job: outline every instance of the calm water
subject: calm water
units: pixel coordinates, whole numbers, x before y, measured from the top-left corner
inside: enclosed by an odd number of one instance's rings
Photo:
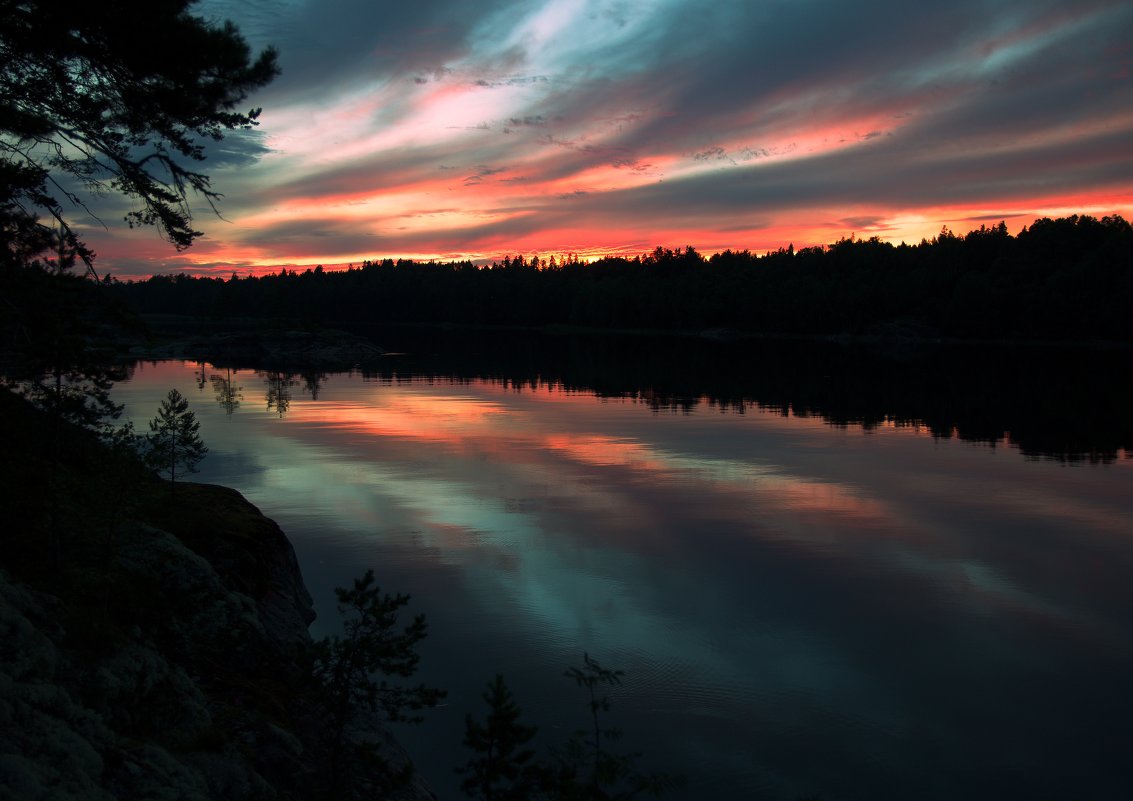
[[[826,355],[811,358],[813,378],[773,379],[758,357],[741,368],[766,389],[683,384],[662,369],[651,382],[623,378],[649,369],[639,358],[577,354],[571,369],[539,371],[533,354],[462,370],[411,357],[390,357],[376,373],[301,377],[187,363],[141,364],[116,393],[142,427],[171,386],[188,396],[211,451],[196,479],[234,486],[281,524],[294,543],[319,612],[315,636],[336,630],[332,591],[373,566],[384,588],[414,594],[410,609],[427,614],[432,632],[423,647],[422,679],[449,689],[448,704],[399,734],[443,799],[461,798],[452,769],[467,758],[460,747],[465,713],[481,714],[480,691],[496,672],[504,673],[526,715],[552,743],[584,723],[584,699],[561,672],[587,652],[628,675],[613,697],[612,720],[625,731],[625,749],[644,751],[643,765],[685,774],[689,786],[670,798],[863,799],[1112,799],[1133,794],[1133,468],[1126,428],[1099,440],[1090,431],[1126,425],[1128,397],[1098,398],[1074,417],[1036,397],[1012,419],[977,415],[1020,389],[1008,363],[967,371],[1007,377],[1001,391],[981,380],[983,400],[948,402],[970,395],[940,375],[864,381],[877,364],[835,369]],[[892,395],[904,380],[922,410]],[[699,359],[673,352],[694,373]],[[854,404],[884,394],[864,411]]]

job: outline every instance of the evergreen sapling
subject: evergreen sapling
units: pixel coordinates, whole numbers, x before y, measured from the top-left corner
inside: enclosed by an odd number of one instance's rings
[[[197,465],[204,457],[208,450],[199,434],[199,424],[193,412],[189,410],[187,400],[174,388],[161,403],[157,416],[149,422],[150,433],[147,437],[149,448],[146,460],[149,466],[169,476],[171,496],[175,491],[175,483],[178,476],[197,471]]]

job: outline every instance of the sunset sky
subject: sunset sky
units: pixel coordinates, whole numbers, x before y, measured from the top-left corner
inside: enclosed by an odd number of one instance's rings
[[[707,254],[728,248],[758,251],[831,242],[851,234],[914,242],[948,227],[959,232],[1005,219],[1013,233],[1037,217],[1076,213],[1133,215],[1133,5],[1125,0],[969,0],[928,4],[897,0],[719,0],[713,3],[688,0],[421,0],[390,4],[371,0],[205,0],[196,12],[236,23],[254,47],[277,46],[283,74],[247,104],[264,107],[259,130],[226,138],[203,165],[222,194],[222,221],[202,209],[196,223],[207,235],[181,255],[150,230],[126,231],[119,221],[126,207],[99,207],[109,232],[91,221],[84,234],[99,255],[99,268],[120,278],[181,270],[227,274],[392,257],[489,260],[508,254],[638,254],[660,246],[692,246]]]

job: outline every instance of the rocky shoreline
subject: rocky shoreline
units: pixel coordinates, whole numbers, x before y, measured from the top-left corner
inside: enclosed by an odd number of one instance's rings
[[[247,801],[325,798],[325,749],[319,742],[322,714],[310,677],[312,605],[290,542],[276,524],[234,490],[214,485],[180,484],[176,499],[117,531],[104,559],[84,566],[64,590],[18,579],[0,569],[0,798],[105,801],[124,798]],[[436,797],[418,776],[397,787],[386,787],[390,767],[403,769],[409,758],[377,722],[364,720],[351,734],[378,749],[386,766],[380,772],[367,765],[350,765],[345,797],[374,797],[423,801]]]

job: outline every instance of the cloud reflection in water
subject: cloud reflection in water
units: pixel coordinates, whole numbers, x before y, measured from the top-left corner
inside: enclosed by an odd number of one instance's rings
[[[926,797],[923,781],[945,763],[961,767],[936,789],[938,799],[979,786],[1031,787],[1051,754],[1104,789],[1117,779],[1075,732],[1091,726],[1115,743],[1130,740],[1111,721],[1133,709],[1117,678],[1133,665],[1128,576],[1133,560],[1129,462],[1071,466],[1023,460],[1013,449],[937,440],[913,427],[837,428],[817,418],[696,408],[688,414],[653,413],[645,405],[541,388],[520,391],[491,381],[368,382],[357,376],[332,375],[316,401],[296,396],[282,420],[248,402],[230,417],[193,390],[193,365],[161,365],[141,371],[119,394],[139,421],[147,419],[149,399],[174,383],[191,398],[218,469],[202,478],[234,485],[280,522],[294,539],[317,597],[374,563],[390,587],[411,590],[430,613],[430,677],[452,688],[454,712],[420,736],[439,767],[459,763],[459,727],[483,680],[503,668],[528,690],[523,706],[540,719],[570,727],[559,672],[585,648],[629,669],[634,680],[617,702],[636,745],[665,762],[690,766],[690,798],[741,792],[793,793],[846,786]],[[1005,742],[1019,743],[1016,757],[1000,754]]]

